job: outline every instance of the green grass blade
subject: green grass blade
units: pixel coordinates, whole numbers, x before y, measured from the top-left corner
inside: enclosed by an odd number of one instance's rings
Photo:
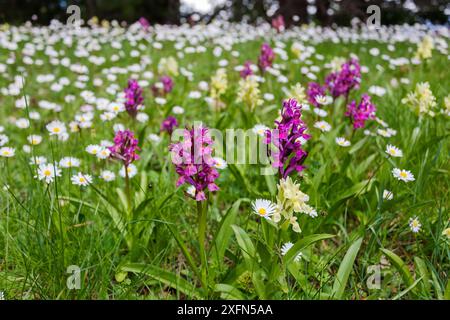
[[[175,289],[187,295],[188,297],[201,298],[202,296],[198,290],[191,283],[180,277],[170,272],[155,266],[137,263],[130,263],[122,266],[121,271],[139,273],[147,275],[165,284],[170,287]]]
[[[353,268],[353,265],[359,250],[362,243],[363,238],[359,238],[351,245],[344,257],[341,263],[336,276],[332,289],[331,296],[336,299],[342,299],[347,282],[350,274]]]

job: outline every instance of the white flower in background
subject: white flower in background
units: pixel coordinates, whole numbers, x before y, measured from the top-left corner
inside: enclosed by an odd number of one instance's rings
[[[327,111],[324,110],[319,108],[314,108],[313,110],[315,114],[316,114],[320,117],[326,117],[328,115]]]
[[[123,131],[125,130],[125,126],[124,125],[120,123],[116,123],[115,125],[114,123],[113,129],[116,134],[119,131]]]
[[[315,98],[316,102],[321,105],[327,105],[331,104],[333,100],[332,97],[323,95],[317,95]]]
[[[412,218],[410,218],[409,223],[410,228],[413,233],[418,233],[420,230],[422,226],[418,218],[416,217]]]
[[[32,145],[39,145],[42,141],[42,137],[38,135],[30,135],[27,137],[27,141]]]
[[[172,112],[175,114],[182,114],[184,113],[184,109],[182,107],[178,106],[174,106],[172,109]]]
[[[32,165],[36,165],[40,166],[39,165],[47,163],[47,159],[45,157],[41,156],[33,156],[35,157],[31,157],[30,160],[29,164]]]
[[[85,150],[90,154],[95,155],[97,155],[102,148],[101,146],[97,145],[88,145]]]
[[[59,165],[63,168],[70,168],[79,167],[81,162],[80,161],[79,159],[72,157],[64,157],[60,160]]]
[[[149,117],[146,113],[140,112],[136,115],[136,120],[142,123],[144,123],[148,122],[149,118]]]
[[[114,172],[107,170],[103,170],[100,174],[100,178],[107,182],[110,182],[115,180],[116,176]]]
[[[61,176],[61,171],[56,164],[40,164],[37,171],[37,176],[34,177],[40,179],[38,180],[43,180],[48,184],[54,181],[55,178]]]
[[[226,168],[227,166],[227,162],[223,159],[219,157],[214,157],[213,160],[214,160],[214,164],[215,168],[222,170]]]
[[[155,134],[150,134],[148,137],[149,140],[157,144],[161,141],[161,137],[159,135]]]
[[[328,122],[324,121],[319,121],[314,124],[315,129],[316,128],[317,128],[323,132],[329,132],[331,130],[331,126]]]
[[[371,86],[368,91],[373,95],[375,95],[381,97],[385,95],[386,93],[386,89],[382,87],[376,86]]]
[[[276,205],[272,202],[270,200],[262,199],[258,199],[253,202],[252,206],[254,213],[261,217],[266,218],[266,219],[270,217],[274,213],[276,209]]]
[[[262,137],[264,137],[267,130],[270,130],[270,128],[264,125],[260,124],[256,124],[253,128],[252,131],[256,134]]]
[[[6,145],[9,141],[9,140],[8,136],[4,135],[5,134],[0,134],[0,147]]]
[[[298,262],[302,259],[303,255],[303,254],[304,253],[300,252],[295,256],[294,261],[294,262]]]
[[[196,190],[196,188],[192,185],[188,186],[186,189],[186,193],[193,198],[195,198]]]
[[[414,176],[410,171],[397,168],[394,168],[392,171],[393,176],[399,180],[406,182],[413,181],[415,180]]]
[[[17,119],[15,123],[18,128],[24,129],[29,127],[30,125],[30,121],[28,119],[24,118],[21,118]]]
[[[383,190],[383,199],[387,200],[391,200],[393,199],[393,195],[392,191],[387,190]]]
[[[15,149],[10,147],[4,147],[0,148],[0,155],[1,157],[10,158],[15,156]]]
[[[288,242],[284,244],[283,245],[281,248],[281,253],[284,257],[290,249],[294,246],[294,244],[290,242]]]
[[[343,147],[347,147],[351,145],[350,141],[349,141],[342,137],[337,137],[335,140],[335,141],[338,145]]]
[[[134,164],[130,164],[127,169],[128,175],[129,178],[133,178],[137,173],[137,168]],[[119,175],[124,178],[126,177],[125,171],[125,167],[122,167],[119,172]]]
[[[87,186],[92,183],[92,176],[88,175],[89,174],[78,173],[77,174],[72,176],[71,178],[72,184],[80,186]]]
[[[50,134],[51,135],[57,135],[57,136],[61,135],[67,131],[66,127],[64,123],[58,120],[57,120],[50,122],[46,127]]]
[[[398,149],[398,148],[392,145],[388,144],[386,147],[386,153],[393,157],[402,157],[403,155],[402,150]]]
[[[100,147],[100,148],[96,154],[97,158],[102,159],[106,159],[110,157],[111,152],[108,148],[101,146]]]

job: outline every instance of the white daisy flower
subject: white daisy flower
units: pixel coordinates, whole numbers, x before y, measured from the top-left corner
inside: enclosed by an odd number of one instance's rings
[[[392,191],[387,190],[383,190],[383,199],[386,200],[391,200],[393,199],[393,195]]]
[[[256,124],[252,129],[253,132],[258,135],[262,137],[264,137],[267,130],[270,130],[270,128],[264,125],[260,124]]]
[[[10,147],[4,147],[0,148],[0,155],[1,157],[10,158],[15,156],[15,149]]]
[[[392,171],[393,176],[399,180],[401,180],[405,182],[413,181],[415,180],[414,176],[410,171],[402,169],[396,168],[395,167]]]
[[[28,119],[24,118],[21,118],[17,119],[15,123],[18,128],[24,129],[29,127],[30,125],[30,121]]]
[[[97,155],[102,148],[101,146],[97,145],[88,145],[85,150],[90,154],[95,155]]]
[[[79,159],[72,157],[64,157],[60,160],[59,165],[63,168],[70,168],[79,167],[81,162],[80,161]]]
[[[214,165],[216,169],[218,169],[222,170],[226,168],[227,166],[227,162],[223,159],[218,157],[214,157],[213,159],[214,161]]]
[[[351,145],[350,141],[349,141],[342,137],[337,137],[335,140],[335,141],[338,145],[343,147],[347,147]]]
[[[98,152],[96,154],[97,158],[102,159],[106,159],[110,157],[111,152],[108,148],[100,146],[100,148]]]
[[[252,207],[254,211],[254,213],[260,216],[261,217],[268,218],[275,212],[276,208],[276,206],[272,201],[264,199],[258,199],[253,202]]]
[[[172,112],[175,114],[182,114],[184,113],[184,109],[182,107],[178,106],[175,106],[172,108]]]
[[[42,137],[38,135],[29,135],[27,138],[28,142],[32,145],[39,145],[42,141]]]
[[[291,242],[288,242],[284,244],[283,245],[281,248],[281,253],[284,257],[287,253],[287,252],[295,245]]]
[[[402,157],[403,155],[402,150],[392,145],[388,144],[386,147],[386,153],[393,157]]]
[[[324,121],[319,121],[314,124],[315,129],[316,128],[317,128],[323,132],[329,132],[331,130],[331,126],[328,122]]]
[[[51,135],[56,135],[58,136],[64,133],[66,133],[67,130],[65,124],[62,122],[58,120],[56,120],[51,122],[50,122],[46,127],[50,134]]]
[[[6,145],[9,141],[9,140],[8,136],[4,135],[5,134],[0,134],[0,147]]]
[[[79,172],[71,177],[72,184],[80,186],[86,186],[92,183],[92,176],[85,174]]]
[[[302,259],[303,255],[303,254],[304,253],[300,252],[295,256],[294,261],[294,262],[298,262]]]
[[[329,105],[333,101],[332,97],[323,95],[316,95],[315,98],[316,102],[321,105]]]
[[[156,134],[150,134],[148,137],[149,140],[155,143],[159,143],[161,141],[161,137]]]
[[[116,176],[114,172],[107,170],[101,171],[100,178],[107,182],[110,182],[115,180]]]
[[[45,157],[41,156],[33,156],[35,157],[31,157],[30,160],[29,164],[32,165],[36,165],[40,166],[39,165],[47,163],[47,159]]]
[[[128,175],[129,178],[133,178],[137,173],[137,168],[134,164],[130,164],[127,169]],[[119,175],[124,178],[125,178],[126,174],[125,173],[125,167],[122,167],[119,172]]]
[[[326,117],[328,113],[327,111],[319,108],[314,108],[313,110],[315,114],[316,114],[320,117]]]
[[[413,233],[418,233],[420,230],[422,225],[417,217],[413,217],[415,218],[410,218],[409,223],[410,228]]]
[[[48,184],[54,181],[55,177],[57,177],[61,176],[61,171],[56,164],[40,164],[37,171],[37,176],[34,177],[40,179],[38,180],[43,180]]]

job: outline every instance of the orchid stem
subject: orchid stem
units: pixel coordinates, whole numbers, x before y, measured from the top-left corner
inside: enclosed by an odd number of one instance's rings
[[[208,295],[207,272],[207,261],[205,249],[206,228],[207,212],[208,204],[206,200],[205,205],[202,205],[202,201],[197,201],[198,225],[198,234],[199,248],[201,263],[201,282],[206,292],[207,297]]]

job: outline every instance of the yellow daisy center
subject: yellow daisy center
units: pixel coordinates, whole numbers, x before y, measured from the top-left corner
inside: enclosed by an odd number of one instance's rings
[[[407,173],[405,172],[400,172],[400,174],[399,174],[402,178],[406,178],[407,177]]]
[[[44,170],[43,174],[46,176],[51,176],[51,171],[47,169],[45,170]]]
[[[258,210],[258,214],[262,216],[266,215],[267,212],[265,208],[259,208]]]
[[[53,132],[55,133],[59,133],[61,131],[59,127],[55,127],[54,129],[53,127]]]

